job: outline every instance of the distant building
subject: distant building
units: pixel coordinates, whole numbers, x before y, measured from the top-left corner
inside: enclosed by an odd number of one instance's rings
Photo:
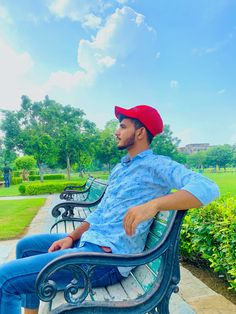
[[[187,144],[186,146],[178,148],[179,151],[183,153],[189,154],[193,154],[198,152],[200,151],[204,151],[210,148],[211,147],[209,143],[198,143],[194,144]]]

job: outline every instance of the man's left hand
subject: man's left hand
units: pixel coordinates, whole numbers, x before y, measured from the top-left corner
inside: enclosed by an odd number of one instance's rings
[[[145,221],[154,217],[157,211],[157,209],[152,206],[148,203],[133,207],[129,209],[125,216],[123,221],[123,225],[127,235],[131,236],[135,233],[137,225],[141,223],[143,221]]]

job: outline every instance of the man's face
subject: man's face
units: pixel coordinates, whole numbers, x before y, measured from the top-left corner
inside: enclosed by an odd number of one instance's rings
[[[135,141],[135,137],[136,131],[135,126],[132,120],[126,118],[121,121],[119,126],[115,133],[115,135],[117,139],[117,146],[119,150],[129,149],[130,147],[134,145]]]

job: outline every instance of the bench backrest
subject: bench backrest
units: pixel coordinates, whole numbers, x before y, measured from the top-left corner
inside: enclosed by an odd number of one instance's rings
[[[91,187],[87,193],[88,193],[85,199],[86,202],[92,202],[100,198],[100,197],[103,193],[107,187],[107,184],[104,182],[98,179],[96,179],[92,182]]]
[[[171,211],[167,211],[159,212],[155,218],[150,228],[146,243],[145,250],[149,250],[153,249],[159,245],[161,241],[169,237],[172,232],[170,231],[174,228],[175,218],[176,220],[177,211],[169,210]],[[134,278],[140,289],[144,292],[149,291],[156,282],[160,271],[160,267],[163,267],[162,262],[163,256],[155,259],[151,262],[145,265],[138,266],[131,272],[131,276]],[[173,253],[172,259],[177,258],[178,260],[178,254]],[[177,236],[177,239],[173,237],[174,241],[179,241]]]

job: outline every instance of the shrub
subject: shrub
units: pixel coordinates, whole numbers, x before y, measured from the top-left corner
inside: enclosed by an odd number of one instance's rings
[[[26,186],[23,184],[19,186],[19,191],[21,194],[25,194],[26,190]]]
[[[37,195],[44,194],[61,193],[67,185],[75,184],[76,186],[77,184],[79,185],[84,181],[82,180],[80,181],[68,181],[53,183],[37,183],[23,184],[19,186],[19,190],[21,194],[28,195]]]
[[[20,177],[12,177],[11,179],[11,183],[12,185],[16,185],[22,183],[23,179]]]
[[[54,180],[65,179],[65,175],[63,174],[46,174],[43,176],[44,180]],[[30,181],[35,181],[40,180],[40,175],[30,175],[29,178]]]
[[[224,276],[229,283],[232,289],[236,290],[236,208],[236,198],[226,195],[215,201],[200,209],[192,209],[187,214],[184,221],[181,233],[181,252],[183,257],[193,261],[204,260],[215,271]]]

